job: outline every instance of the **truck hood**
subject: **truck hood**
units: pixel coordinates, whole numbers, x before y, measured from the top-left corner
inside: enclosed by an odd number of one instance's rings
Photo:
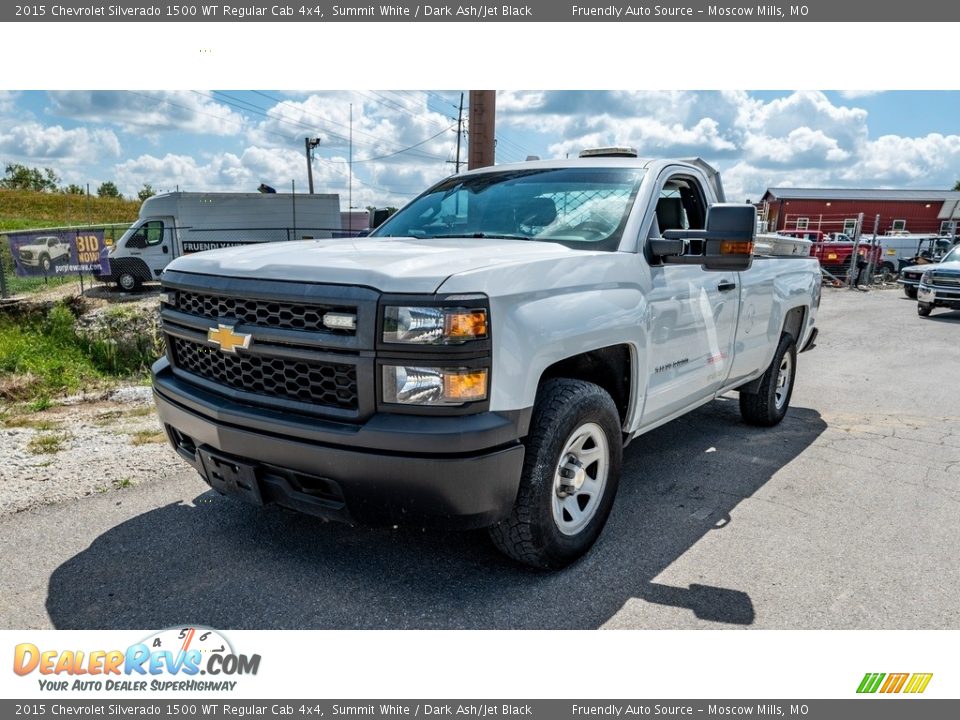
[[[901,274],[922,276],[923,273],[933,270],[945,270],[949,271],[960,272],[960,262],[955,261],[944,263],[933,263],[921,265],[914,265],[906,267],[901,271]]]
[[[207,251],[180,257],[171,263],[167,269],[183,272],[235,277],[366,286],[385,292],[410,293],[434,293],[450,276],[482,268],[577,256],[584,253],[555,243],[533,241],[465,238],[422,239],[404,238],[351,238],[343,239],[265,243]]]

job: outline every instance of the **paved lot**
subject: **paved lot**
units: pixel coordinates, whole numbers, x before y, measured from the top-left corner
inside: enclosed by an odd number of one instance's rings
[[[491,549],[484,534],[355,529],[324,523],[274,508],[262,511],[216,496],[188,469],[133,488],[0,518],[0,627],[155,628],[189,622],[221,628],[904,628],[960,628],[960,371],[960,313],[939,312],[927,321],[916,317],[915,305],[894,290],[863,292],[824,291],[819,347],[802,356],[792,411],[778,429],[759,430],[741,425],[735,400],[722,400],[633,442],[626,452],[625,474],[611,520],[598,546],[586,559],[563,573],[545,574],[515,567]]]

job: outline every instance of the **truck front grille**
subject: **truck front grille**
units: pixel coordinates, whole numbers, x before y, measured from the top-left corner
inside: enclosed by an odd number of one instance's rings
[[[228,354],[200,343],[173,336],[168,336],[175,366],[187,372],[213,382],[241,391],[269,397],[279,397],[324,407],[352,410],[358,409],[358,392],[356,367],[352,365],[263,356],[250,353]]]
[[[932,283],[937,286],[946,287],[960,287],[960,275],[949,273],[951,274],[934,272],[932,274]]]
[[[326,313],[355,314],[355,308],[326,305],[305,304],[259,299],[250,299],[185,291],[177,291],[174,307],[181,312],[210,319],[228,318],[239,323],[273,328],[303,330],[350,335],[355,333],[351,330],[331,330],[324,325],[323,318]]]

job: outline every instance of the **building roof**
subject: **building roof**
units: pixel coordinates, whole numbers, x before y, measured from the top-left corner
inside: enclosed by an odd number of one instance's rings
[[[960,200],[960,192],[941,190],[893,189],[812,188],[783,187],[779,188],[768,188],[763,199],[806,200],[900,201],[934,201],[943,202]]]

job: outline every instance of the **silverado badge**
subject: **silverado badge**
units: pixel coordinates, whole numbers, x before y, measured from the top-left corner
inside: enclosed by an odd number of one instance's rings
[[[212,328],[208,329],[208,340],[220,347],[221,351],[228,353],[235,353],[237,347],[248,348],[253,337],[249,334],[235,333],[233,326],[224,325],[220,324],[216,329]]]

